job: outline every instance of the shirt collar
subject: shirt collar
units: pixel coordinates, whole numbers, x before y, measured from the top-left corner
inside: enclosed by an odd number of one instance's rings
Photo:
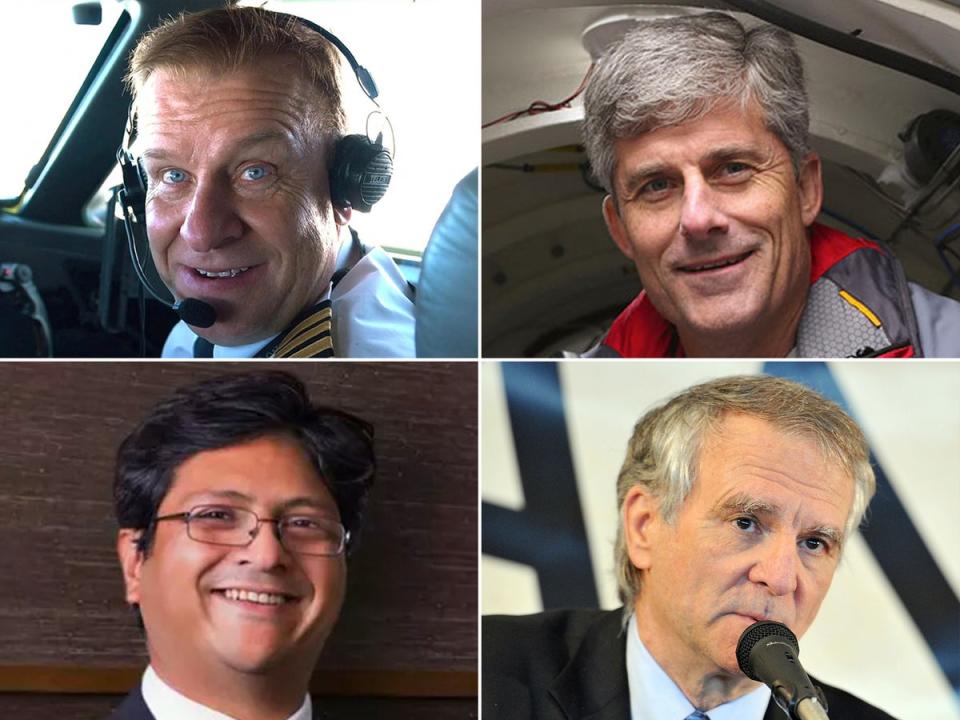
[[[635,615],[631,615],[627,630],[626,661],[632,720],[685,720],[695,709],[676,684],[660,666],[645,647],[640,639]],[[771,693],[765,684],[735,700],[706,711],[711,720],[763,720]]]
[[[141,692],[145,703],[156,720],[181,720],[186,717],[192,720],[236,720],[230,716],[211,709],[188,698],[171,687],[158,676],[151,666],[148,666],[144,673],[141,684]],[[288,720],[312,720],[312,704],[308,693],[302,705]]]

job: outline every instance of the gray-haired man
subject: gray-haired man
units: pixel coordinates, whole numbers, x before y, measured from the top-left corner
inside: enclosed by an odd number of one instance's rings
[[[907,282],[902,269],[890,252],[873,242],[853,238],[816,223],[823,195],[820,160],[809,148],[809,112],[801,60],[790,34],[768,25],[746,30],[736,19],[718,12],[642,23],[601,58],[584,95],[584,139],[593,170],[608,192],[602,212],[615,243],[637,268],[644,290],[616,319],[605,337],[586,355],[636,357],[726,356],[873,357],[960,356],[960,304]]]
[[[846,541],[856,529],[876,488],[864,434],[839,407],[800,384],[765,376],[723,378],[690,388],[665,404],[650,411],[636,424],[616,486],[620,519],[616,547],[617,576],[624,609],[607,612],[585,610],[557,611],[522,617],[483,618],[483,718],[490,720],[691,720],[709,715],[708,720],[782,720],[768,687],[752,681],[739,671],[735,650],[742,631],[761,619],[784,623],[800,636],[810,627],[829,588]],[[822,685],[834,718],[890,720],[890,716],[842,691]]]

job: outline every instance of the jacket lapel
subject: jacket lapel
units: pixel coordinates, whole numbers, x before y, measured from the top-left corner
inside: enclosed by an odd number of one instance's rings
[[[625,656],[626,650],[626,635],[621,626],[622,610],[615,610],[604,614],[589,627],[571,660],[554,681],[549,691],[569,720],[629,720],[630,712]]]

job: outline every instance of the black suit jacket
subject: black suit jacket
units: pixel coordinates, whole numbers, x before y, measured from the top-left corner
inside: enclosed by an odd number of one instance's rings
[[[155,720],[155,718],[146,705],[142,697],[139,682],[136,687],[130,692],[123,702],[111,715],[108,720]]]
[[[482,703],[484,720],[627,720],[631,717],[625,655],[626,634],[621,631],[622,611],[564,610],[525,616],[485,616],[482,620]],[[843,691],[815,681],[824,691],[831,717],[849,720],[894,720],[891,716]],[[786,720],[786,716],[771,698],[763,720]]]
[[[150,712],[143,699],[141,692],[139,682],[136,687],[129,693],[122,703],[110,716],[107,720],[156,720],[154,715]],[[326,716],[319,713],[315,702],[313,705],[315,720],[323,720]]]

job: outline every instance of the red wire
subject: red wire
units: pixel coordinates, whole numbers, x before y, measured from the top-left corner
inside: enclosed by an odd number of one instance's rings
[[[564,108],[569,108],[571,102],[579,96],[584,90],[588,80],[594,68],[594,63],[591,63],[586,72],[580,84],[573,94],[561,101],[552,104],[542,100],[536,100],[530,103],[528,107],[524,109],[508,113],[496,119],[481,125],[482,129],[505,122],[509,122],[524,116],[530,116],[548,112],[552,112]]]

